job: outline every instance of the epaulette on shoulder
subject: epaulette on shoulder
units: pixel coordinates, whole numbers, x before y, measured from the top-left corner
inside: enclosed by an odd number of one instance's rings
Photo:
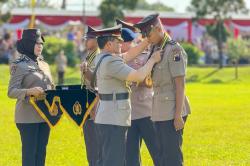
[[[173,45],[177,44],[177,42],[173,40],[169,40],[169,42],[167,42],[171,45]]]
[[[21,62],[25,61],[25,57],[23,56],[21,56],[12,63],[17,64]]]
[[[22,55],[12,63],[17,64],[21,62],[28,62],[30,59],[24,55]]]
[[[17,64],[21,62],[22,60],[23,59],[19,58],[16,60],[12,62],[15,64]]]

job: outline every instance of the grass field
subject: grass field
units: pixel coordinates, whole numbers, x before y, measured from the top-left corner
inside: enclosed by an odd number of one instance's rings
[[[192,114],[188,119],[185,128],[183,149],[184,153],[185,165],[190,166],[246,166],[250,165],[250,87],[250,67],[243,67],[239,68],[239,80],[234,79],[234,68],[226,68],[219,70],[212,68],[201,68],[189,67],[188,72],[186,90],[191,102]],[[59,125],[52,130],[47,151],[47,157],[46,166],[87,166],[83,137],[80,129],[75,126],[72,122],[65,118],[63,118]],[[17,166],[21,165],[21,147],[20,138],[14,122],[14,110],[15,100],[11,100],[7,98],[6,93],[9,76],[8,66],[0,65],[0,158],[0,166]],[[77,68],[75,69],[68,69],[66,75],[66,83],[80,83],[79,73]],[[145,146],[141,150],[143,166],[153,166],[152,162]]]

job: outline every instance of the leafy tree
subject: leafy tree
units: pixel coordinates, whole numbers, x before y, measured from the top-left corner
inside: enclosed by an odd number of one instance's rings
[[[9,11],[10,10],[6,10],[6,11],[5,13],[3,9],[4,7],[8,9],[9,8],[7,2],[8,4],[8,0],[0,0],[0,25],[5,22],[6,22],[10,19],[11,15]]]
[[[66,0],[62,0],[61,9],[66,9]]]
[[[138,0],[138,2],[136,8],[137,9],[148,10],[163,11],[174,11],[174,8],[170,7],[167,6],[160,2],[152,3],[154,4],[149,4],[144,0]]]
[[[135,9],[136,5],[138,0],[103,0],[99,7],[100,12],[100,16],[99,16],[102,20],[105,27],[113,26],[114,24],[114,19],[117,18],[123,19],[124,17],[124,15],[123,10],[126,9],[131,9],[131,10]]]
[[[11,0],[8,2],[12,4],[12,6],[17,7],[21,7],[19,8],[26,7],[30,7],[31,3],[31,0]],[[55,8],[55,5],[49,0],[34,0],[36,1],[35,3],[36,5],[34,6],[41,8]],[[63,1],[62,4],[63,6]]]
[[[68,61],[68,65],[72,67],[73,67],[76,65],[77,61],[77,54],[75,50],[75,47],[73,43],[74,42],[68,41],[65,39],[59,39],[55,37],[51,37],[47,36],[49,37],[45,37],[46,42],[43,44],[45,44],[44,46],[43,53],[42,53],[45,59],[49,64],[53,64],[55,59],[55,56],[58,55],[62,48],[63,48],[64,51],[66,56],[67,56]]]
[[[250,59],[250,54],[249,56],[250,48],[248,47],[249,41],[243,40],[239,38],[240,39],[234,40],[236,39],[229,39],[227,42],[227,54],[229,58],[229,60],[235,64],[235,79],[238,79],[238,65],[239,61],[241,58]]]
[[[208,26],[208,30],[213,37],[217,40],[217,48],[218,46],[220,60],[219,61],[220,68],[223,67],[222,64],[223,53],[222,50],[223,42],[225,42],[227,38],[227,33],[225,33],[224,20],[229,18],[229,14],[241,12],[247,12],[247,10],[245,6],[245,1],[243,0],[192,0],[191,3],[191,7],[190,5],[189,10],[194,11],[196,14],[196,19],[199,19],[207,16],[211,16],[215,19],[215,23],[214,27],[210,26],[209,28]]]
[[[204,55],[204,52],[194,45],[193,45],[189,43],[183,42],[185,43],[181,43],[182,46],[186,52],[188,56],[188,65],[197,64],[199,63],[199,59]]]

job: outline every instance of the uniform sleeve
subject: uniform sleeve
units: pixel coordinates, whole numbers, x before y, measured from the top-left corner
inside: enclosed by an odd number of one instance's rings
[[[134,71],[134,69],[129,66],[120,58],[114,58],[110,59],[107,63],[106,66],[107,75],[112,76],[110,77],[114,77],[120,80],[126,80],[130,72]]]
[[[174,77],[181,76],[185,76],[186,74],[187,57],[186,53],[182,47],[176,44],[177,45],[171,46],[173,47],[168,57],[168,59],[171,75]]]
[[[8,97],[13,98],[24,100],[25,100],[26,94],[27,89],[23,89],[21,88],[21,84],[26,73],[26,71],[20,67],[18,67],[20,66],[15,64],[11,66],[11,75],[9,83],[8,92]]]

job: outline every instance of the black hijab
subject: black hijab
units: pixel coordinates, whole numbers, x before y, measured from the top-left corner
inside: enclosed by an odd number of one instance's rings
[[[39,29],[34,29],[30,28],[32,29],[24,29],[22,35],[22,39],[17,41],[17,51],[21,54],[23,54],[27,56],[34,61],[37,62],[37,57],[34,53],[34,50],[36,42],[42,43],[46,42],[45,41]]]
[[[17,51],[21,54],[23,54],[27,56],[35,62],[37,62],[37,57],[34,53],[34,49],[36,42],[33,40],[26,39],[22,39],[18,41],[17,42]]]

